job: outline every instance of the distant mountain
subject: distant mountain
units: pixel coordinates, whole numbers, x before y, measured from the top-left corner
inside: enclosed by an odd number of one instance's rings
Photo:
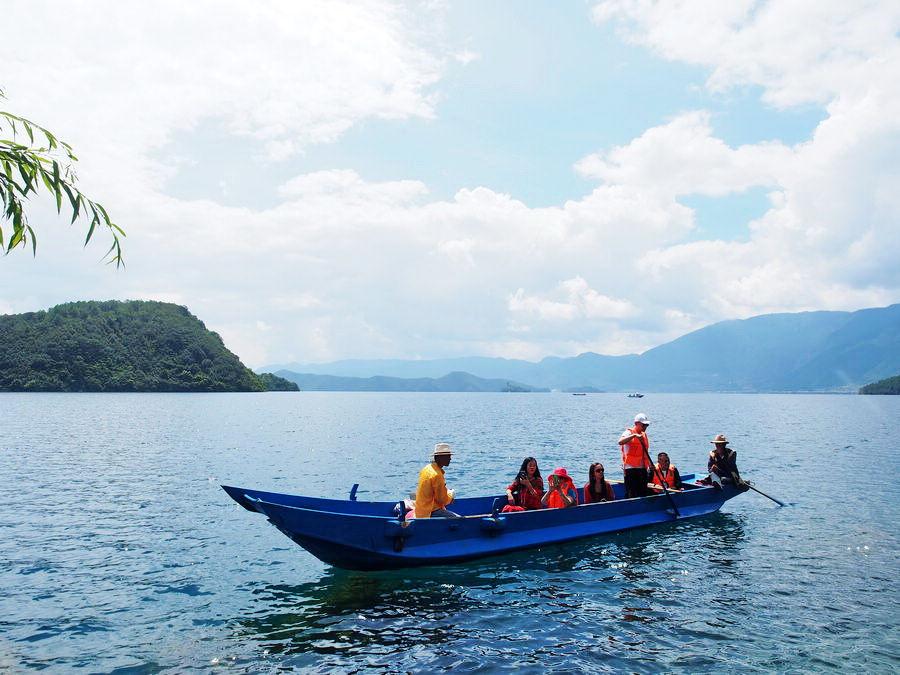
[[[298,384],[273,374],[265,372],[258,375],[258,379],[266,391],[299,391]]]
[[[900,372],[900,304],[849,312],[815,312],[772,314],[713,324],[638,355],[608,356],[588,352],[572,358],[547,357],[539,362],[483,357],[425,360],[349,360],[323,364],[292,365],[287,369],[312,374],[327,374],[353,377],[438,378],[450,371],[464,371],[478,377],[529,382],[532,386],[565,390],[658,391],[855,391],[861,385]]]
[[[859,391],[860,394],[895,395],[900,395],[900,375],[888,378],[863,386]]]
[[[548,391],[508,380],[480,378],[463,372],[452,372],[440,378],[416,378],[412,379],[378,376],[366,378],[346,377],[305,373],[297,373],[286,370],[278,370],[277,375],[296,384],[304,391],[373,391],[438,392],[525,392]]]
[[[133,392],[195,392],[262,391],[269,387],[295,387],[272,376],[258,376],[242,364],[238,357],[227,349],[220,338],[184,307],[168,303],[143,301],[91,301],[62,304],[46,311],[0,316],[0,391]]]

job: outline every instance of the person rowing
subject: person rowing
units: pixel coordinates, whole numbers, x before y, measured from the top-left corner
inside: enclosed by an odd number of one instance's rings
[[[649,445],[649,439],[646,432],[650,424],[648,417],[644,413],[640,413],[634,417],[634,425],[624,431],[618,442],[621,450],[626,498],[634,498],[646,496],[647,492],[647,471],[652,468],[648,453]]]
[[[729,442],[725,434],[719,434],[710,441],[715,447],[709,452],[708,466],[709,476],[707,480],[718,488],[722,487],[723,483],[730,483],[738,487],[744,487],[744,483],[739,474],[736,463],[737,452],[727,446]]]

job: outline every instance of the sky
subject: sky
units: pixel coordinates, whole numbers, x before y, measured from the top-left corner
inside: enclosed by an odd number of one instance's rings
[[[101,235],[84,248],[86,226],[58,217],[46,196],[30,204],[30,221],[38,236],[37,256],[23,249],[0,259],[0,313],[34,311],[72,300],[151,299],[184,304],[250,366],[357,358],[430,358],[479,355],[537,360],[550,355],[638,353],[710,323],[774,312],[852,310],[900,302],[900,2],[685,0],[382,2],[179,2],[7,0],[0,30],[0,107],[43,124],[76,148],[79,184],[126,232],[124,270],[101,262],[110,242]]]

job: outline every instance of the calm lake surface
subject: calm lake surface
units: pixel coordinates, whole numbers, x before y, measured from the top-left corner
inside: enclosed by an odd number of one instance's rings
[[[649,395],[639,402],[621,395],[377,393],[275,393],[267,394],[0,394],[0,669],[135,673],[200,671],[273,672],[294,668],[315,671],[660,671],[819,671],[896,672],[900,667],[900,469],[900,397],[789,395]],[[447,481],[461,496],[501,492],[525,455],[535,454],[544,474],[564,464],[582,485],[591,461],[602,460],[614,476],[620,475],[615,440],[636,412],[651,416],[651,451],[667,450],[682,472],[704,468],[711,436],[724,431],[738,452],[741,472],[765,491],[793,505],[784,509],[750,491],[711,516],[461,565],[387,573],[346,572],[327,567],[227,497],[219,483],[320,496],[345,496],[354,482],[360,482],[360,498],[397,499],[412,489],[435,441],[449,441],[456,450]]]

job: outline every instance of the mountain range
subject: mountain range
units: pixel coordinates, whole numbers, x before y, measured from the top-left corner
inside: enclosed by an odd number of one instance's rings
[[[384,391],[407,392],[521,392],[550,391],[503,379],[485,379],[463,372],[453,372],[439,378],[401,378],[386,376],[375,376],[367,378],[347,377],[313,374],[304,374],[281,370],[276,374],[281,378],[297,384],[301,390],[312,391]]]
[[[488,357],[467,357],[425,360],[346,360],[317,364],[294,363],[268,366],[264,369],[299,383],[298,376],[327,375],[342,378],[441,378],[451,373],[465,373],[480,378],[522,383],[529,388],[540,389],[628,391],[855,391],[861,385],[900,373],[900,303],[881,308],[864,309],[852,312],[828,311],[770,314],[715,323],[640,354],[610,356],[587,352],[574,357],[547,357],[538,362]],[[341,388],[354,388],[354,383],[343,381]]]

